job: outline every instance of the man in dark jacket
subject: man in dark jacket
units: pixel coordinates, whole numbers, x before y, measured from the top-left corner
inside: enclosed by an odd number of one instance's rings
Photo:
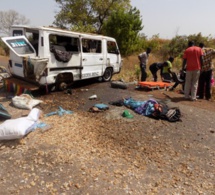
[[[158,77],[157,74],[158,70],[161,70],[163,67],[164,63],[160,62],[155,62],[157,63],[154,63],[149,66],[149,70],[150,70],[153,76],[153,80],[156,82]],[[162,71],[160,71],[160,74],[162,78]]]

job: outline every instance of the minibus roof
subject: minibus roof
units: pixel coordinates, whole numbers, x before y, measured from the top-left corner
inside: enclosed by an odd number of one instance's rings
[[[62,29],[55,27],[38,26],[21,25],[12,25],[11,28],[23,28],[31,30],[40,30],[49,31],[61,33],[72,34],[81,35],[85,37],[90,36],[101,38],[105,38],[115,40],[113,37],[110,37],[97,34],[90,33],[80,32],[71,31],[64,29]]]

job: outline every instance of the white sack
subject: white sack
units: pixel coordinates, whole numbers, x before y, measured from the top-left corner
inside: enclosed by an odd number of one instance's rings
[[[33,108],[30,112],[27,117],[23,117],[15,119],[11,119],[7,120],[1,124],[0,125],[0,140],[8,140],[19,139],[23,137],[29,133],[29,132],[33,131],[39,119],[41,112],[39,109],[35,108]]]
[[[35,99],[33,99],[30,95],[26,94],[22,94],[19,96],[14,96],[16,97],[12,98],[12,102],[15,107],[23,109],[28,109],[30,110],[35,106],[43,102],[43,101]]]

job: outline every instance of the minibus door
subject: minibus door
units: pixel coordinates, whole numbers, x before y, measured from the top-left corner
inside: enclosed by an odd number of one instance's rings
[[[32,58],[36,57],[36,51],[25,36],[14,36],[12,37],[3,37],[1,38],[4,43],[9,47],[12,52],[9,53],[11,53],[10,58],[10,66],[9,66],[11,73],[17,76],[21,77],[25,77],[24,69],[24,65],[23,61],[26,60],[30,60],[31,56]]]
[[[82,56],[82,68],[83,66],[82,73],[82,79],[92,78],[101,76],[103,74],[104,60],[104,52],[102,52],[101,45],[101,40],[83,39],[82,40],[82,48],[83,46],[83,42],[89,41],[87,42],[94,43],[92,48],[89,47],[87,50],[83,49]],[[89,43],[88,45],[90,45]]]
[[[113,72],[118,72],[120,71],[121,61],[121,56],[118,49],[116,42],[112,41],[107,41],[107,59],[109,63],[107,64],[110,65],[112,68],[113,66]]]

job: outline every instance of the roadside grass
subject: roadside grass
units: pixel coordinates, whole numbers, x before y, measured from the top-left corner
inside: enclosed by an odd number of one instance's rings
[[[140,79],[140,74],[139,61],[137,55],[134,55],[130,56],[123,58],[123,64],[121,72],[118,74],[113,75],[112,81],[113,80],[123,80],[126,82],[138,82]],[[173,70],[177,72],[179,71],[181,66],[181,62],[180,59],[176,59],[173,64]],[[154,62],[162,62],[162,59],[153,55],[150,55],[148,66]],[[147,66],[147,73],[148,75],[147,80],[150,81],[152,80],[152,76]],[[212,100],[215,101],[215,86],[213,86],[212,89]],[[0,59],[6,61],[8,60],[8,57],[4,56],[0,56]],[[214,77],[215,79],[215,75],[214,73]]]
[[[138,54],[134,55],[133,55],[123,58],[123,65],[120,73],[113,76],[113,80],[119,80],[121,79],[125,81],[126,82],[138,82],[140,79],[141,72],[140,71],[139,63]],[[151,54],[148,63],[148,64],[152,64],[154,62],[162,62],[162,60],[157,57]],[[152,76],[147,66],[147,80],[152,80]]]
[[[121,79],[127,82],[137,81],[140,80],[140,76],[141,74],[139,66],[139,63],[138,54],[134,55],[133,55],[123,58],[123,64],[122,69],[120,73],[113,76],[114,81],[115,80],[119,80]],[[147,68],[147,80],[150,81],[152,80],[152,76],[150,71],[149,70],[149,65],[155,62],[162,62],[166,61],[164,60],[159,56],[153,55],[155,54],[150,54],[150,55]],[[182,64],[181,59],[175,59],[174,63],[173,64],[173,71],[178,72],[179,72],[180,69]]]
[[[6,54],[3,48],[1,46],[0,49],[0,54],[1,56],[5,56]]]
[[[120,73],[118,74],[113,75],[112,81],[113,80],[122,80],[126,82],[138,82],[140,79],[140,74],[141,76],[139,65],[139,61],[137,56],[139,54],[137,54],[135,55],[134,55],[123,58],[123,65]],[[174,63],[173,64],[173,72],[174,70],[177,74],[178,73],[181,67],[182,61],[179,59],[175,59]],[[150,55],[148,66],[153,63],[156,62],[161,62],[164,61],[160,58],[156,56],[152,55]],[[152,80],[152,76],[147,66],[147,81],[151,81]],[[212,100],[215,101],[215,86],[213,86],[212,89]]]

